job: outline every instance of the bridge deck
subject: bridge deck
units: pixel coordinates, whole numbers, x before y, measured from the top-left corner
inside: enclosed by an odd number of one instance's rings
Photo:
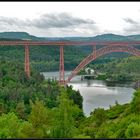
[[[82,41],[0,41],[0,46],[8,46],[21,45],[19,46],[23,45],[22,46],[26,44],[30,45],[31,46],[36,46],[40,45],[42,46],[47,45],[51,46],[49,45],[58,46],[62,45],[65,46],[75,46],[79,45],[80,46],[89,45],[93,46],[94,45],[118,45],[116,44],[121,45],[140,45],[140,41],[116,41],[110,42],[112,41],[99,41],[101,42],[97,41],[99,42],[95,41],[88,42]]]

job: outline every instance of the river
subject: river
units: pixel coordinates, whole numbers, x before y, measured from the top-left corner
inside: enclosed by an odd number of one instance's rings
[[[83,98],[83,110],[86,116],[90,116],[90,112],[92,111],[96,108],[101,107],[105,109],[108,109],[110,105],[114,105],[116,100],[119,104],[123,104],[128,103],[130,102],[133,96],[133,92],[136,90],[132,88],[132,83],[122,84],[121,83],[113,84],[109,84],[104,81],[100,80],[85,80],[81,81],[81,76],[75,76],[68,85],[72,85],[74,90],[79,90],[81,95]],[[42,72],[42,73],[45,77],[45,79],[49,78],[58,79],[59,77],[59,72]],[[65,73],[65,77],[67,77],[70,73],[70,71],[66,71]]]

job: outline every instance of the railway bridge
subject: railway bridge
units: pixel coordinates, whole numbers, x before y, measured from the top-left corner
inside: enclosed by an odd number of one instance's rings
[[[107,41],[108,42],[100,41],[101,42],[93,41],[88,42],[82,41],[0,41],[0,46],[12,46],[10,47],[17,46],[21,46],[25,48],[24,50],[25,52],[25,58],[24,69],[26,74],[30,79],[30,55],[29,46],[58,46],[60,50],[60,56],[59,75],[59,82],[61,85],[65,85],[66,84],[82,69],[91,62],[95,60],[100,57],[113,52],[124,52],[132,54],[132,55],[140,57],[140,50],[133,46],[136,45],[140,45],[140,41],[119,41],[115,42]],[[68,77],[69,78],[65,79],[64,72],[64,48],[68,46],[89,46],[93,47],[93,51],[85,58],[80,62],[78,66],[74,69]],[[96,49],[96,46],[98,45],[103,46],[99,49]]]

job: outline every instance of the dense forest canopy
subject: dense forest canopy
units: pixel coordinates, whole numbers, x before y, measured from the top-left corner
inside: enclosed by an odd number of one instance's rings
[[[44,77],[37,72],[33,68],[31,72],[31,77],[29,80],[24,72],[23,66],[21,63],[17,62],[0,61],[0,67],[1,65],[0,74],[0,138],[139,138],[140,136],[140,121],[139,117],[140,113],[140,90],[136,91],[132,100],[131,103],[127,104],[121,105],[116,102],[115,106],[110,106],[110,109],[105,110],[102,108],[97,108],[91,113],[90,117],[86,117],[83,112],[82,107],[82,103],[83,99],[79,92],[80,91],[74,91],[71,86],[65,88],[59,85],[56,81],[44,80]]]
[[[136,81],[140,79],[140,57],[132,56],[130,56],[126,58],[120,58],[113,60],[113,61],[102,64],[103,63],[99,64],[100,63],[96,64],[91,64],[90,67],[94,69],[95,69],[96,72],[101,73],[102,73],[102,77],[101,76],[97,78],[103,78],[105,80],[109,79],[113,81]]]

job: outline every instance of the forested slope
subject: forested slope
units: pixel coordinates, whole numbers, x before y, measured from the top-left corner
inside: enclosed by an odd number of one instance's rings
[[[79,121],[84,117],[82,109],[82,101],[83,101],[82,97],[78,91],[74,91],[71,87],[64,88],[58,85],[57,81],[45,81],[43,76],[36,71],[32,70],[30,79],[26,77],[26,74],[24,73],[23,64],[16,62],[0,61],[0,68],[1,66],[0,73],[0,138],[32,138],[55,137],[70,137],[78,133],[78,129]],[[74,134],[73,130],[77,131]],[[62,127],[62,130],[59,129]],[[64,122],[64,126],[63,125]],[[63,128],[64,127],[64,131]]]
[[[136,81],[140,79],[140,59],[139,57],[131,56],[126,58],[121,59],[117,59],[111,62],[106,63],[102,64],[99,64],[91,65],[92,68],[96,70],[96,71],[100,73],[104,73],[107,80],[108,79],[109,79],[113,81]]]
[[[140,138],[140,90],[136,91],[132,100],[130,104],[120,105],[117,101],[114,106],[110,106],[110,109],[106,110],[102,108],[95,109],[91,114],[90,117],[85,117],[83,113],[82,106],[82,102],[83,100],[79,92],[72,90],[72,87],[66,87],[66,88],[59,86],[56,81],[45,81],[43,76],[41,75],[33,69],[32,70],[30,79],[27,78],[24,72],[23,64],[16,62],[1,61],[0,64],[1,67],[0,72],[0,138]]]

